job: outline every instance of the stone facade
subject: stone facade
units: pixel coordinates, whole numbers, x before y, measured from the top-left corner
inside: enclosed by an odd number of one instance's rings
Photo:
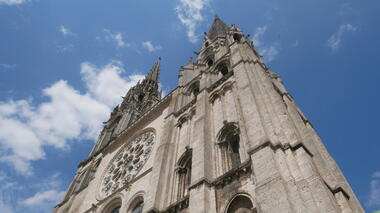
[[[285,89],[280,78],[266,66],[250,40],[235,24],[228,28],[217,16],[210,30],[205,36],[204,41],[195,61],[191,60],[184,66],[180,68],[178,87],[162,99],[158,88],[160,59],[153,67],[145,79],[130,90],[121,104],[113,111],[89,157],[80,163],[76,174],[63,201],[55,207],[54,213],[114,213],[118,212],[147,213],[169,212],[192,213],[247,213],[251,212],[274,213],[282,212],[327,213],[357,213],[364,212],[354,193],[334,160],[329,154],[308,120],[294,102],[293,98]]]

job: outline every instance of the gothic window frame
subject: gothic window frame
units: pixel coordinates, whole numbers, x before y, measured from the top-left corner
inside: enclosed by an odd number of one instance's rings
[[[201,81],[197,80],[193,82],[188,86],[187,93],[188,94],[191,96],[193,97],[191,98],[196,98],[197,96],[200,92],[200,82]]]
[[[217,138],[217,144],[220,148],[222,152],[223,163],[224,162],[226,162],[224,167],[227,168],[225,172],[226,172],[234,168],[238,168],[243,162],[242,161],[242,146],[241,141],[240,128],[237,122],[225,122],[223,126],[219,131],[216,138]],[[237,136],[238,140],[236,141],[235,142]],[[233,150],[236,149],[237,147],[237,150]]]
[[[203,63],[204,61],[204,63],[209,69],[214,66],[216,61],[215,60],[215,56],[213,52],[212,54],[211,46],[210,46],[205,50],[204,55],[205,55],[204,58]]]
[[[132,197],[127,203],[127,213],[135,213],[134,211],[138,204],[142,205],[141,210],[142,213],[144,209],[144,198],[145,192],[141,191],[139,191],[133,196]]]
[[[178,160],[176,164],[176,169],[175,169],[178,182],[177,183],[177,200],[180,200],[187,196],[189,192],[188,193],[188,188],[191,184],[192,166],[192,148],[187,147],[186,145],[185,150],[185,151]]]
[[[224,76],[228,76],[228,74],[232,72],[232,70],[230,66],[230,64],[228,60],[229,59],[224,59],[222,60],[215,65],[215,68],[214,73],[218,75],[220,74],[220,75],[224,77]]]
[[[255,203],[252,198],[248,193],[237,193],[230,199],[229,200],[225,208],[224,213],[231,213],[230,208],[231,208],[235,207],[232,205],[236,203],[233,203],[237,201],[237,199],[242,198],[247,199],[250,203],[252,207],[248,210],[251,210],[252,213],[256,213],[258,212]]]
[[[123,204],[122,199],[122,195],[120,194],[118,194],[114,196],[105,204],[104,204],[103,208],[101,208],[99,212],[106,213],[113,213],[118,207],[119,209],[119,213],[121,213],[122,208]]]
[[[234,32],[232,35],[233,41],[239,43],[240,43],[243,36],[240,32]]]

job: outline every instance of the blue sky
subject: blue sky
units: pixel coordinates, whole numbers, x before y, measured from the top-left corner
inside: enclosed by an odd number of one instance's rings
[[[253,39],[257,48],[270,68],[281,76],[286,86],[317,131],[331,154],[339,165],[365,209],[370,212],[380,209],[380,145],[378,137],[380,115],[379,84],[380,34],[379,1],[328,0],[292,1],[270,0],[265,1],[249,0],[232,1],[222,0],[175,0],[171,1],[135,0],[114,0],[110,1],[88,0],[0,0],[0,209],[2,213],[19,212],[50,212],[52,207],[59,202],[74,174],[78,163],[88,155],[103,121],[107,120],[111,108],[121,101],[120,96],[145,75],[158,57],[162,56],[161,87],[167,93],[176,87],[178,71],[201,45],[203,32],[208,30],[216,13],[228,24],[236,24]]]

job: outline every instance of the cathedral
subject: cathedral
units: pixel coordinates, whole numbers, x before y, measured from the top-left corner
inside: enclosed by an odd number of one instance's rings
[[[228,26],[216,16],[204,40],[195,60],[191,60],[179,69],[178,86],[163,98],[159,89],[160,57],[145,78],[126,93],[121,104],[114,108],[88,157],[79,163],[76,173],[62,201],[54,208],[53,213],[302,213],[360,213],[364,211],[340,169],[328,152],[309,121],[297,106],[292,96],[286,90],[279,76],[266,66],[251,40],[236,25]]]

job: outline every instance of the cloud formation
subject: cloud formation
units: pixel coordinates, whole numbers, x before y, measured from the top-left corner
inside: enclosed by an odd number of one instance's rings
[[[380,207],[380,171],[376,171],[372,176],[372,179],[370,183],[370,193],[369,198],[366,204],[371,207]]]
[[[88,62],[81,63],[81,71],[82,79],[86,86],[86,91],[82,93],[70,86],[67,81],[61,80],[54,83],[49,87],[44,89],[42,93],[49,100],[33,106],[32,100],[23,99],[21,100],[11,100],[4,102],[0,102],[0,150],[0,163],[7,163],[11,165],[20,173],[26,175],[31,175],[33,171],[32,169],[31,162],[45,157],[44,147],[49,146],[59,149],[69,149],[70,143],[77,139],[96,139],[100,130],[102,121],[107,120],[109,113],[114,106],[122,101],[121,96],[125,94],[138,80],[142,80],[145,77],[141,75],[131,75],[127,77],[122,76],[125,72],[122,63],[117,61],[114,61],[102,67],[98,67]]]
[[[151,42],[152,41],[144,41],[146,42],[142,42],[142,46],[148,50],[149,52],[153,52],[161,49],[163,48],[159,45],[154,46]]]
[[[104,38],[107,42],[111,42],[115,43],[117,47],[121,48],[125,47],[129,47],[130,45],[130,44],[124,41],[124,37],[122,32],[113,32],[107,29],[104,29],[105,36]]]
[[[343,35],[348,32],[353,32],[357,30],[358,28],[350,24],[341,24],[338,29],[335,33],[331,35],[327,41],[327,46],[332,50],[330,51],[335,52],[341,47],[341,43]]]
[[[51,210],[55,205],[61,201],[66,191],[60,189],[62,186],[61,176],[60,173],[54,173],[41,180],[35,184],[31,184],[24,190],[33,191],[35,192],[31,196],[22,198],[18,198],[15,203],[25,212],[39,212],[43,213],[47,212],[51,212]],[[10,192],[10,190],[7,191]],[[10,205],[12,204],[7,204]]]
[[[267,31],[267,27],[266,25],[262,27],[257,27],[255,30],[254,36],[252,40],[253,40],[254,44],[258,51],[264,58],[265,61],[270,62],[274,60],[278,54],[280,49],[280,43],[277,41],[272,43],[268,43],[263,41],[263,37],[266,31]]]
[[[22,4],[27,2],[27,0],[0,0],[0,5],[4,4],[7,5],[17,5]]]
[[[59,29],[59,30],[62,34],[64,37],[72,35],[74,35],[74,33],[66,27],[63,25],[61,25]]]
[[[64,191],[48,190],[49,191],[38,192],[33,196],[23,201],[22,204],[29,206],[37,206],[46,205],[46,203],[59,203],[62,199],[65,193]]]
[[[7,69],[11,69],[16,67],[16,64],[10,64],[4,63],[0,63],[0,68]]]
[[[176,13],[178,18],[182,24],[186,27],[187,33],[188,38],[190,42],[195,43],[198,41],[198,37],[195,32],[196,28],[200,23],[203,19],[202,12],[209,3],[210,0],[180,0],[178,5],[175,8]]]

